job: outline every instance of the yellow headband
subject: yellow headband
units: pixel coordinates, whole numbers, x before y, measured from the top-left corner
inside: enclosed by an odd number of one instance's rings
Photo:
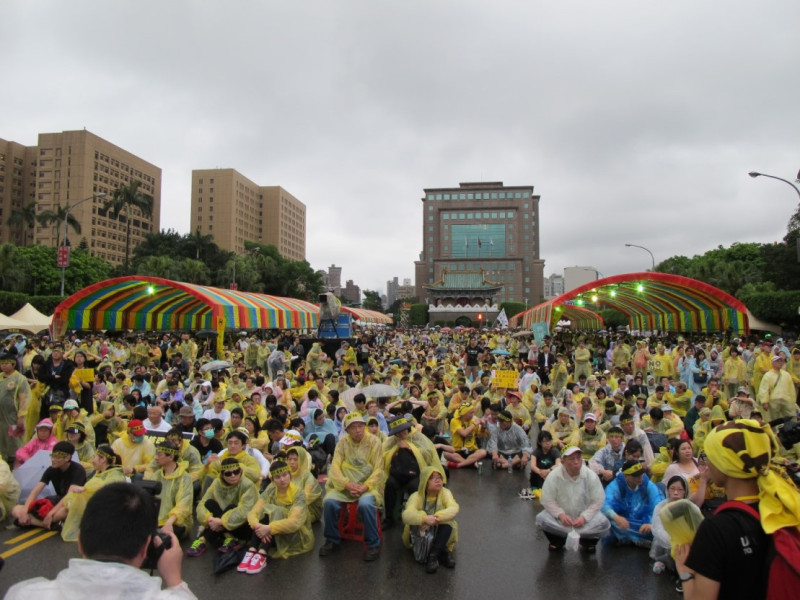
[[[220,474],[224,473],[226,471],[230,471],[234,470],[241,469],[241,465],[237,462],[238,463],[233,463],[222,465],[221,464],[220,470]]]
[[[285,473],[289,473],[291,468],[287,465],[283,466],[276,468],[270,469],[270,477],[274,479],[275,478]]]
[[[643,467],[641,463],[637,463],[622,472],[626,475],[634,476],[643,473]]]
[[[506,415],[505,415],[502,411],[497,413],[497,418],[502,421],[506,422],[510,422],[511,418]]]
[[[729,422],[719,426],[708,434],[705,441],[704,448],[710,462],[722,473],[734,479],[756,479],[759,489],[759,509],[763,530],[769,534],[781,528],[789,526],[800,526],[800,497],[795,486],[789,481],[785,474],[772,466],[770,461],[773,453],[773,439],[769,426],[762,426],[756,421],[748,418]]]

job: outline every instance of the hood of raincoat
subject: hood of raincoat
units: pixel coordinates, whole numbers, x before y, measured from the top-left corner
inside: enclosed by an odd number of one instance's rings
[[[435,463],[431,466],[427,466],[423,468],[420,474],[420,478],[417,492],[424,498],[426,494],[428,480],[434,472],[438,473],[442,476],[444,485],[447,483],[447,478],[443,468],[440,463]]]

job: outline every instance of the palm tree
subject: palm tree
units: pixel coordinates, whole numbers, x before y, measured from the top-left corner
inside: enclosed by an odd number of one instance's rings
[[[116,215],[118,221],[123,208],[125,211],[126,233],[126,248],[125,252],[124,269],[128,272],[130,248],[131,208],[138,209],[143,217],[148,218],[152,215],[153,201],[153,197],[138,191],[142,183],[139,179],[131,182],[127,185],[118,187],[112,192],[111,199],[105,202],[104,209],[109,210]]]
[[[202,234],[199,226],[193,234],[187,234],[186,239],[187,246],[192,250],[194,250],[196,260],[201,260],[201,255],[205,255],[208,249],[214,245],[214,239],[212,235],[206,234]]]
[[[69,205],[62,207],[59,203],[54,210],[45,210],[36,217],[41,226],[46,227],[52,225],[56,228],[57,247],[61,245],[61,225],[64,221],[66,216],[67,224],[67,232],[70,227],[78,234],[82,233],[80,223],[75,216],[68,212],[70,209]],[[68,243],[67,239],[64,243]]]
[[[33,233],[36,222],[36,202],[32,201],[27,204],[19,208],[12,210],[11,214],[7,220],[7,226],[14,228],[18,228],[23,227],[21,237],[24,241],[23,245],[28,246],[33,240]]]

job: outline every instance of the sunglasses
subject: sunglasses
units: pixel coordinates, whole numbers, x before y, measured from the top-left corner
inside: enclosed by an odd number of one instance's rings
[[[237,475],[241,474],[241,470],[239,469],[238,469],[236,470],[229,471],[225,471],[224,470],[223,475],[227,477],[237,476]]]

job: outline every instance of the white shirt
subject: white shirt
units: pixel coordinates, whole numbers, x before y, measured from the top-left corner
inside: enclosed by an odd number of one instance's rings
[[[146,572],[126,564],[111,562],[102,562],[85,559],[70,559],[68,568],[61,571],[53,581],[40,577],[18,583],[11,587],[5,596],[5,600],[94,600],[101,598],[108,600],[136,599],[141,600],[198,600],[185,583],[172,588],[161,590],[162,581],[160,577],[149,576]]]

